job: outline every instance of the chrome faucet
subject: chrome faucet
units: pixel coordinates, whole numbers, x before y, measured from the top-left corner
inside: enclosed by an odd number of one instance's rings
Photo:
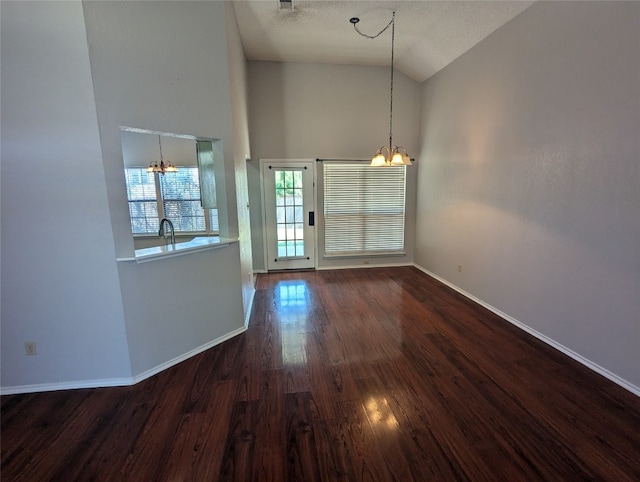
[[[164,226],[164,222],[168,223],[170,230],[170,237],[172,245],[175,247],[175,235],[174,226],[172,222],[168,219],[167,218],[163,218],[160,222],[160,228],[158,234],[160,236],[165,237],[165,243],[166,241]]]

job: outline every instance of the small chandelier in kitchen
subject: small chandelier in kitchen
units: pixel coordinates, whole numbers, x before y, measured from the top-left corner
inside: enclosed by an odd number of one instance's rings
[[[147,169],[147,172],[159,173],[163,175],[167,172],[176,172],[179,170],[169,161],[165,162],[163,158],[162,148],[161,143],[161,136],[159,135],[160,162],[155,161],[151,161]]]

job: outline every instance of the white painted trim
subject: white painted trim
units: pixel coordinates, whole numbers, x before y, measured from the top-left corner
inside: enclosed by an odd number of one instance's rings
[[[234,337],[246,331],[248,326],[248,319],[244,326],[233,331],[223,336],[206,343],[198,347],[142,373],[131,377],[125,377],[106,379],[84,380],[67,382],[24,385],[8,387],[0,387],[0,395],[5,395],[40,392],[88,388],[98,388],[134,385],[181,362]]]
[[[403,262],[405,263],[390,263],[374,264],[370,264],[350,265],[328,266],[320,266],[315,269],[319,270],[333,270],[348,269],[371,268],[380,268],[395,267],[412,266],[416,266],[412,263]]]
[[[249,305],[246,313],[245,316],[244,324],[245,330],[248,329],[254,300],[256,291],[255,286],[252,290]],[[253,275],[252,273],[252,277],[253,279]]]
[[[0,387],[0,395],[7,395],[64,390],[103,387],[128,386],[132,384],[130,377],[89,380],[36,384],[24,385],[5,387]]]
[[[259,159],[260,173],[261,205],[262,209],[263,252],[265,264],[268,270],[271,258],[268,254],[270,243],[273,239],[273,232],[271,240],[269,239],[270,233],[268,228],[267,211],[267,206],[271,203],[267,203],[266,194],[267,196],[265,173],[265,166],[272,164],[276,164],[295,168],[308,167],[312,178],[312,211],[317,214],[317,170],[316,168],[317,160],[309,158],[301,158],[281,159],[276,158],[272,159]],[[315,269],[318,264],[317,221],[313,227],[313,267],[301,268],[302,269]],[[308,233],[308,229],[312,229],[304,221],[304,231]],[[307,236],[303,235],[306,243]],[[297,269],[295,268],[283,268],[286,269]],[[302,258],[296,261],[303,261]],[[274,269],[280,271],[281,268]],[[303,188],[305,182],[303,180]],[[306,205],[303,200],[304,207]]]
[[[247,327],[243,325],[242,327],[204,344],[179,356],[172,359],[142,373],[132,377],[132,384],[136,384],[177,364],[205,351],[246,331]]]
[[[492,312],[505,320],[566,355],[590,369],[622,387],[635,395],[640,397],[640,388],[570,349],[505,313],[501,311],[455,285],[415,263],[414,262],[413,266],[428,275]]]

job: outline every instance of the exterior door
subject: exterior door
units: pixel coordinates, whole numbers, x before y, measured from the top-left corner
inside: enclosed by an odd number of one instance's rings
[[[306,269],[315,267],[315,232],[314,191],[315,161],[276,161],[262,160],[261,164],[264,199],[264,222],[266,238],[267,270],[293,269]]]

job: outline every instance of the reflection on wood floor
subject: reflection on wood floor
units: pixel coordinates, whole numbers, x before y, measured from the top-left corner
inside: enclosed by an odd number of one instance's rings
[[[447,481],[452,480],[529,481],[534,480],[640,480],[640,399],[522,332],[414,268],[397,268],[278,273],[259,276],[249,331],[134,386],[21,395],[2,397],[2,480],[114,481],[315,480]]]

